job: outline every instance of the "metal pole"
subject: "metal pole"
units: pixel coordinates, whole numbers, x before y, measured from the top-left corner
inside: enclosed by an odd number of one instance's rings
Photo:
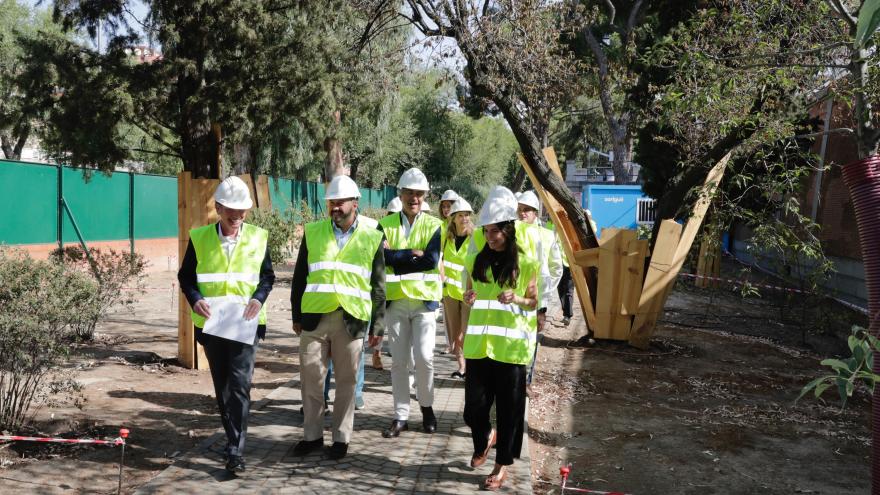
[[[57,181],[56,179],[57,198],[56,204],[57,210],[57,239],[59,251],[63,251],[63,194],[63,168],[61,164],[57,164]],[[63,260],[63,254],[60,258]]]
[[[130,249],[132,259],[135,254],[135,223],[134,207],[135,209],[134,184],[135,176],[133,171],[129,171],[129,227]]]
[[[124,454],[126,442],[129,433],[128,429],[124,428],[120,430],[120,436],[122,440],[121,447],[121,455],[120,459],[119,468],[118,488],[117,495],[121,494],[122,483],[123,479]]]
[[[100,275],[87,245],[75,219],[68,205],[62,196],[61,203],[68,215],[74,228],[74,230],[80,242],[82,248],[96,277],[100,280]]]

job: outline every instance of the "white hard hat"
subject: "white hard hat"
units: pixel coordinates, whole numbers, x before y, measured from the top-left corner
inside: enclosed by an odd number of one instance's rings
[[[402,174],[397,185],[398,189],[406,189],[428,191],[430,190],[427,179],[423,172],[417,168],[410,168]]]
[[[356,199],[362,197],[359,189],[355,182],[348,176],[344,175],[337,175],[332,179],[325,192],[325,200],[333,200],[354,198]]]
[[[453,190],[449,189],[444,192],[440,200],[441,202],[444,201],[455,201],[459,199],[459,195]]]
[[[421,207],[421,211],[431,211],[431,208],[428,202],[427,201],[423,201]]]
[[[387,209],[389,213],[396,213],[402,211],[402,203],[399,197],[394,197],[388,204],[386,209]]]
[[[250,190],[243,180],[235,176],[231,176],[222,181],[215,190],[214,197],[215,202],[220,204],[228,208],[239,210],[247,210],[253,207],[253,203],[250,194]]]
[[[464,198],[460,197],[455,200],[451,206],[449,215],[451,216],[458,212],[473,212],[472,207]]]
[[[477,226],[484,226],[503,222],[516,220],[518,218],[517,211],[517,200],[513,192],[503,186],[495,186],[490,192],[480,212]]]
[[[517,198],[518,203],[531,207],[539,211],[540,209],[540,202],[535,192],[530,190],[531,191],[526,191],[518,195]]]

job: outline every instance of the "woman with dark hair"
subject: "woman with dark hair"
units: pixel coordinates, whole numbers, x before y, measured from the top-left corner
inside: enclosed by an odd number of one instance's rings
[[[487,242],[479,252],[466,258],[465,265],[468,273],[467,286],[464,301],[471,306],[463,347],[467,365],[464,417],[466,424],[471,428],[474,450],[470,465],[476,469],[486,462],[492,446],[496,446],[495,467],[481,485],[484,489],[498,490],[507,477],[507,469],[520,454],[524,427],[527,367],[534,351],[537,332],[536,283],[540,263],[524,253],[517,244],[515,224],[517,201],[511,190],[498,186],[490,194],[480,214],[479,222]],[[497,430],[492,427],[490,415],[494,402],[496,413]]]
[[[464,378],[466,365],[462,351],[464,334],[470,307],[463,302],[465,278],[464,264],[470,238],[473,231],[473,224],[471,220],[472,206],[463,198],[458,198],[449,209],[449,223],[441,242],[444,287],[443,304],[447,333],[451,350],[458,363],[458,369],[452,373],[452,378]]]

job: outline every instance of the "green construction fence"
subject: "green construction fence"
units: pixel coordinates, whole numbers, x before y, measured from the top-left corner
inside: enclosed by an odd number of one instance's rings
[[[18,161],[0,160],[0,208],[7,213],[0,225],[0,244],[12,245],[125,240],[177,237],[177,178],[128,172],[114,172],[108,175],[97,171]],[[299,205],[306,204],[317,216],[324,213],[324,185],[319,183],[271,178],[269,186],[273,206],[282,212],[291,204]],[[379,190],[362,188],[361,206],[365,208],[383,208],[397,193],[392,186]]]

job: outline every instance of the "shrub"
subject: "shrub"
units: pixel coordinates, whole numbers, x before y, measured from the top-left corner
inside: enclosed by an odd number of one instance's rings
[[[66,265],[92,278],[98,288],[95,300],[80,313],[78,319],[71,324],[72,334],[79,340],[92,340],[98,321],[102,318],[115,306],[120,305],[130,308],[136,300],[137,291],[127,289],[138,286],[144,274],[146,263],[142,255],[113,249],[104,250],[93,248],[89,248],[90,260],[80,246],[67,246],[61,251],[57,249],[51,253],[52,260]]]
[[[67,338],[71,327],[96,301],[99,288],[95,280],[79,271],[57,263],[33,260],[19,252],[0,248],[0,357],[0,430],[16,430],[29,420],[28,413],[34,407],[62,394],[76,390],[74,381],[66,380],[60,366],[68,356]]]
[[[292,250],[291,245],[294,238],[296,227],[289,207],[285,212],[280,212],[274,208],[267,211],[256,209],[250,212],[247,222],[262,228],[268,231],[268,248],[273,263],[282,263],[290,258]]]

